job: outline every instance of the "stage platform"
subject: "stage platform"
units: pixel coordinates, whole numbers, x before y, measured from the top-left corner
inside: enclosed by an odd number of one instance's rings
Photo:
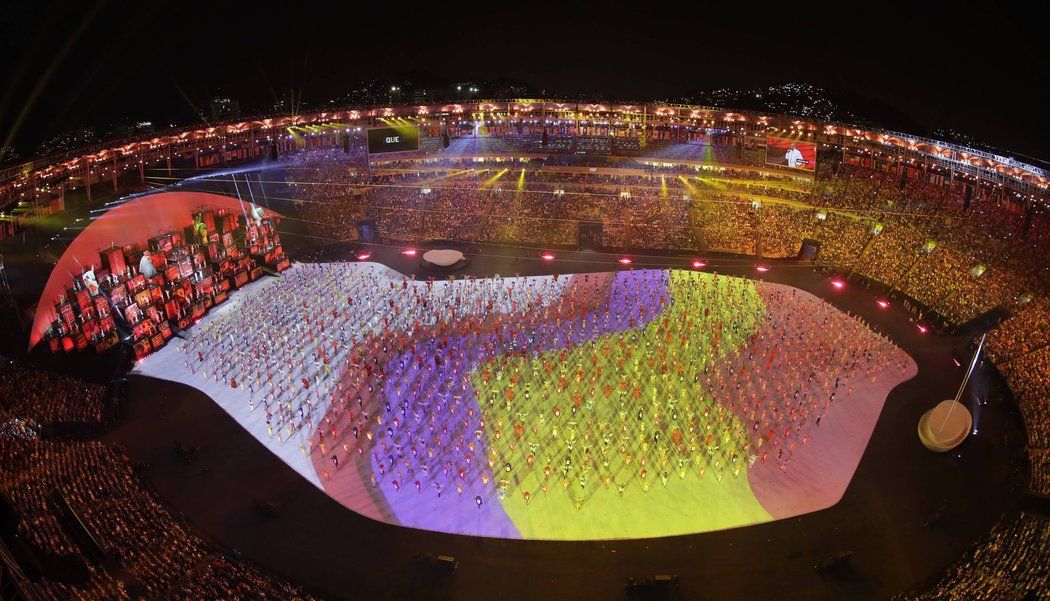
[[[351,510],[391,524],[455,534],[566,540],[641,538],[696,533],[786,518],[830,507],[841,498],[862,455],[889,391],[918,372],[914,360],[866,326],[809,294],[783,285],[680,270],[648,270],[568,276],[444,281],[409,286],[405,276],[376,263],[298,264],[280,278],[247,288],[173,344],[136,365],[134,373],[185,383],[208,395],[287,465]],[[360,377],[374,368],[393,377]],[[293,337],[275,350],[273,339]],[[410,303],[424,307],[415,318]]]

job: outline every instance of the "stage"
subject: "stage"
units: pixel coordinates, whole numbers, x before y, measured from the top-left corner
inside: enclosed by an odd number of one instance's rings
[[[351,510],[391,524],[466,535],[571,540],[637,538],[696,533],[791,517],[829,507],[843,496],[890,389],[918,372],[914,360],[863,325],[809,294],[781,285],[688,271],[648,270],[568,276],[447,281],[410,285],[405,276],[375,263],[298,264],[281,278],[248,287],[195,326],[188,336],[136,365],[135,373],[189,384],[209,396],[282,461]],[[878,355],[864,375],[830,364],[869,353]],[[373,370],[395,374],[392,378],[372,377]]]
[[[894,342],[882,348],[890,359],[870,385],[861,385],[798,434],[809,438],[796,444],[787,467],[771,457],[747,462],[735,476],[728,460],[720,477],[700,443],[704,473],[698,476],[694,458],[683,477],[676,457],[628,480],[623,464],[609,471],[618,475],[605,487],[598,460],[592,476],[579,467],[563,476],[556,462],[548,492],[542,492],[544,468],[527,466],[526,433],[516,451],[511,446],[521,396],[506,408],[485,401],[496,378],[483,376],[493,358],[449,334],[447,346],[463,351],[464,359],[436,368],[428,382],[468,382],[491,449],[475,449],[477,468],[451,479],[440,495],[407,473],[397,479],[382,457],[363,456],[339,467],[305,433],[339,413],[318,405],[302,435],[277,440],[267,432],[262,408],[249,408],[245,388],[203,377],[189,354],[172,345],[139,365],[132,379],[127,418],[113,436],[149,466],[160,493],[206,532],[268,566],[338,596],[353,598],[364,588],[373,597],[398,597],[404,592],[394,582],[421,577],[408,561],[417,552],[452,553],[461,561],[460,573],[435,591],[435,599],[495,589],[517,599],[543,593],[546,581],[577,580],[568,574],[588,574],[589,582],[566,585],[567,596],[617,595],[625,577],[667,572],[683,573],[682,589],[698,596],[742,595],[788,581],[792,598],[885,597],[913,585],[949,562],[1010,504],[1010,449],[1016,426],[1000,406],[982,407],[982,433],[947,458],[925,453],[913,435],[917,417],[956,384],[950,360],[951,338],[924,336],[897,310],[880,311],[866,290],[829,293],[824,277],[797,269],[763,276],[783,281],[738,284],[755,314],[786,323],[791,315],[775,295],[809,289],[867,321]],[[630,330],[656,332],[677,306],[669,280],[694,274],[638,270],[631,272],[588,274],[588,286],[608,291],[635,284],[654,301],[633,326],[576,328],[568,345],[563,328],[538,329],[533,355],[509,355],[501,369],[529,373],[551,353],[588,348]],[[577,296],[582,275],[554,278],[537,273],[516,291],[523,305],[538,304],[539,321],[557,315],[556,299],[575,298],[581,321],[600,313],[616,294]],[[816,559],[845,548],[858,552],[847,578],[829,583],[811,571]],[[738,374],[752,365],[751,332],[722,342],[721,370]],[[947,500],[973,494],[988,496],[986,504],[951,508],[948,529],[923,529],[925,518]],[[208,318],[216,323],[280,284],[270,279],[253,285]],[[538,423],[541,410],[551,426],[555,408],[568,415],[574,389],[570,386],[538,405],[527,423]],[[408,282],[394,270],[361,264],[294,267],[285,281],[304,269],[369,269],[389,283]],[[186,466],[171,456],[172,440],[201,445],[200,465]],[[405,326],[414,345],[435,340],[434,331],[391,318],[387,331]],[[409,447],[408,430],[386,432],[376,429],[377,445]],[[371,358],[394,366],[400,353],[381,345]],[[835,309],[828,332],[845,327],[854,319]],[[471,266],[476,276],[506,270],[504,264]],[[775,387],[777,369],[762,377],[758,368],[750,379]],[[254,508],[258,499],[274,505],[278,516],[264,516]],[[820,307],[818,298],[800,291],[798,307]],[[723,422],[730,428],[749,430],[735,413]],[[438,281],[435,288],[482,284]],[[696,409],[717,407],[706,394]],[[659,465],[660,451],[646,455],[649,465]],[[562,430],[558,458],[569,448]],[[632,462],[644,455],[639,441]],[[583,451],[574,444],[573,465]],[[593,541],[555,543],[541,539]],[[396,268],[398,259],[379,257]],[[529,264],[512,267],[529,274]],[[405,391],[384,391],[394,399]],[[504,422],[497,440],[494,425]]]

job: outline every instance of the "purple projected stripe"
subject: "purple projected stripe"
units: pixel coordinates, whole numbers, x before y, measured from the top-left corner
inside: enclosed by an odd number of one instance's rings
[[[587,319],[573,318],[573,332],[563,327],[565,322],[547,322],[535,331],[509,336],[509,330],[518,323],[500,325],[505,338],[500,343],[497,334],[449,336],[447,348],[438,350],[439,339],[418,343],[413,347],[430,359],[421,370],[410,361],[411,351],[394,357],[387,365],[387,373],[395,373],[402,361],[405,366],[400,377],[391,377],[384,386],[385,418],[377,440],[371,466],[388,507],[402,526],[458,533],[520,539],[519,532],[498,501],[496,483],[487,464],[488,445],[480,424],[483,414],[470,383],[470,372],[497,354],[527,348],[538,352],[567,348],[592,339],[631,328],[629,321],[604,321],[605,308],[612,316],[634,314],[634,328],[642,328],[661,313],[660,298],[669,306],[667,271],[617,272],[609,289],[609,297],[597,312],[588,313]],[[411,388],[428,381],[422,389],[437,391],[430,399],[416,398]],[[406,460],[417,475],[411,479],[407,474]],[[433,356],[441,354],[442,364],[434,368]],[[427,457],[427,444],[437,447],[432,457]],[[485,341],[494,344],[495,350],[480,346]],[[599,316],[597,326],[590,322],[591,315]],[[462,494],[457,493],[454,481],[462,485]],[[441,482],[440,499],[434,483]],[[420,479],[420,492],[416,490],[415,479]],[[475,501],[476,497],[483,499],[479,508]],[[380,463],[387,474],[381,477]],[[483,474],[489,477],[488,483],[482,481]],[[429,471],[422,477],[424,464]],[[464,479],[457,473],[464,469]],[[473,452],[467,447],[473,441]],[[400,490],[393,486],[397,479]]]

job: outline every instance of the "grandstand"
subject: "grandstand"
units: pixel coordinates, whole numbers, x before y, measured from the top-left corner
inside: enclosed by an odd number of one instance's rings
[[[514,598],[544,593],[534,575],[553,580],[592,574],[613,584],[567,585],[565,595],[621,591],[623,576],[662,569],[733,574],[716,592],[755,596],[782,576],[799,598],[1038,598],[1050,587],[1047,459],[1050,448],[1050,214],[1050,174],[1035,166],[975,149],[895,132],[715,107],[497,99],[466,103],[349,108],[290,117],[274,115],[117,141],[5,168],[0,176],[0,248],[18,327],[6,328],[8,362],[2,367],[0,520],[7,564],[25,598],[397,598],[404,592],[389,581],[438,582],[412,555],[454,552],[462,565],[456,586],[469,597],[498,588]],[[870,443],[841,501],[817,513],[729,530],[682,529],[682,537],[563,543],[533,540],[529,551],[483,529],[428,528],[404,519],[364,519],[358,499],[413,494],[407,480],[323,493],[330,472],[323,430],[300,453],[316,484],[293,473],[294,461],[266,452],[262,411],[220,409],[206,379],[169,382],[149,370],[194,360],[168,358],[206,324],[222,323],[225,308],[217,308],[135,367],[127,343],[102,352],[46,349],[47,342],[65,336],[42,291],[55,263],[93,216],[155,192],[216,194],[245,206],[239,232],[252,228],[249,205],[277,215],[285,252],[302,263],[377,261],[417,282],[440,281],[449,273],[424,274],[414,251],[453,245],[471,256],[467,280],[607,272],[697,269],[796,288],[826,300],[915,358],[919,375],[884,394],[873,417]],[[923,410],[954,393],[973,341],[986,333],[986,359],[967,393],[976,428],[953,465],[920,449],[913,430]],[[419,149],[389,154],[370,153],[364,132],[393,123],[419,128]],[[873,582],[858,584],[847,575],[834,587],[813,578],[811,564],[846,548],[857,551],[852,563]],[[768,160],[771,138],[813,148],[814,169],[792,169]],[[380,337],[368,354],[378,367],[405,339]],[[738,548],[699,567],[686,558],[697,548],[714,553]],[[507,438],[522,411],[508,403],[499,415]],[[329,310],[321,288],[309,301],[319,324]],[[35,321],[48,332],[28,351],[24,334]],[[387,453],[412,444],[376,429]],[[376,516],[405,510],[403,501],[377,503]],[[369,280],[377,299],[400,284]],[[256,291],[231,287],[234,308]],[[353,289],[354,303],[372,302],[365,286]],[[163,233],[160,224],[141,223],[146,238]],[[301,264],[276,281],[303,279]],[[374,329],[389,337],[396,314]],[[616,566],[607,565],[604,546],[619,552]],[[565,521],[586,520],[579,502]],[[462,327],[453,313],[444,323],[451,333]],[[350,562],[343,575],[321,574]],[[501,587],[502,560],[511,565]],[[885,500],[885,516],[872,515]]]

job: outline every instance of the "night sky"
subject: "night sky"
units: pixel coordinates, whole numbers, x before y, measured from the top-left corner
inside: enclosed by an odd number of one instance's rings
[[[691,4],[689,9],[639,2],[628,5],[597,3],[573,9],[559,2],[546,9],[539,3],[491,3],[476,7],[440,2],[430,14],[411,3],[373,3],[366,9],[353,2],[311,5],[307,3],[149,1],[135,2],[4,1],[0,15],[0,134],[24,156],[31,155],[41,142],[71,128],[89,125],[103,130],[116,123],[148,119],[159,125],[200,122],[208,98],[219,91],[240,101],[243,113],[265,108],[294,89],[313,104],[338,97],[365,80],[393,78],[408,72],[426,72],[447,80],[512,78],[556,96],[638,100],[676,98],[715,88],[754,88],[801,81],[858,95],[894,108],[920,132],[951,128],[1011,152],[1050,159],[1045,112],[1050,54],[1045,30],[1050,4],[950,3],[933,8],[875,2],[845,2],[821,7],[809,2],[780,2],[765,8],[756,3]],[[386,13],[373,12],[376,5],[402,7]]]

